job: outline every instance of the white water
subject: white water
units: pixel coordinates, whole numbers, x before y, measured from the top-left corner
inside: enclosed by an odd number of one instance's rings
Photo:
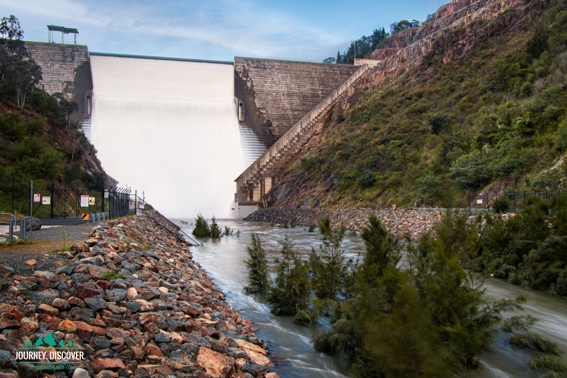
[[[120,182],[120,186],[137,190],[140,197],[144,194],[147,201],[169,217],[193,217],[200,213],[207,217],[228,218],[233,216],[231,209],[235,188],[234,179],[247,167],[243,152],[250,143],[250,136],[241,137],[234,104],[234,69],[232,65],[211,63],[90,55],[94,86],[93,95],[93,112],[90,133],[90,138],[107,173]],[[262,151],[245,153],[249,160],[260,155]]]

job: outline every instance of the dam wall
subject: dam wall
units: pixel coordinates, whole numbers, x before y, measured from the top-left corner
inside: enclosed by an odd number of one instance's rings
[[[305,115],[358,70],[356,66],[251,58],[235,57],[234,63],[235,77],[235,94],[240,109],[239,114],[239,120],[253,130],[267,147],[271,146]]]
[[[74,101],[78,104],[77,118],[89,117],[92,110],[92,93],[93,85],[89,54],[87,46],[63,44],[32,42],[26,41],[25,44],[27,50],[35,61],[41,68],[43,77],[42,84],[46,92],[50,94],[58,93],[62,93],[67,100]]]

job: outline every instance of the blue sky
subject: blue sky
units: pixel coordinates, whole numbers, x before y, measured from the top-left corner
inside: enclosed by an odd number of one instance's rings
[[[342,53],[353,40],[372,33],[375,28],[383,26],[387,29],[392,22],[403,19],[424,21],[427,15],[434,12],[450,0],[403,0],[399,1],[373,0],[327,1],[299,0],[275,1],[267,0],[160,0],[0,0],[1,16],[15,15],[20,21],[26,40],[47,41],[47,25],[52,24],[79,29],[78,43],[87,45],[90,51],[100,52],[230,61],[237,56],[288,59],[319,62],[329,56],[335,56],[339,49]],[[65,42],[72,42],[72,36],[67,34]],[[54,39],[60,43],[60,33],[56,33]]]

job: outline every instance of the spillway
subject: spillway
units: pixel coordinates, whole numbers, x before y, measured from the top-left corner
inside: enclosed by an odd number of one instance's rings
[[[233,180],[246,168],[250,161],[261,155],[263,147],[255,135],[238,123],[234,99],[234,69],[232,64],[90,54],[93,80],[93,110],[89,133],[89,138],[97,150],[105,171],[120,182],[120,187],[128,186],[145,195],[145,199],[168,217],[195,217],[199,212],[206,217],[230,218],[235,185]]]

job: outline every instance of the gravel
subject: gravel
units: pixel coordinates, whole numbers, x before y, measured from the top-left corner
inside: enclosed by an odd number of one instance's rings
[[[45,227],[39,230],[33,231],[30,236],[29,230],[25,237],[32,240],[61,240],[61,241],[65,238],[67,240],[85,240],[86,238],[85,234],[90,233],[95,226],[92,224],[81,224],[83,225],[63,226],[49,227]]]
[[[66,257],[55,257],[50,259],[50,264],[47,263],[46,254],[49,250],[55,250],[61,247],[64,234],[69,248],[72,241],[87,239],[86,234],[91,232],[95,225],[91,224],[83,224],[81,225],[65,226],[49,227],[34,231],[31,234],[27,233],[26,237],[31,240],[42,240],[57,241],[56,245],[49,246],[33,244],[26,246],[18,246],[18,251],[6,251],[0,253],[0,265],[5,265],[14,269],[19,274],[31,274],[35,270],[51,270],[53,260],[58,260],[65,261]],[[37,265],[33,267],[24,263],[34,258],[37,262]]]

